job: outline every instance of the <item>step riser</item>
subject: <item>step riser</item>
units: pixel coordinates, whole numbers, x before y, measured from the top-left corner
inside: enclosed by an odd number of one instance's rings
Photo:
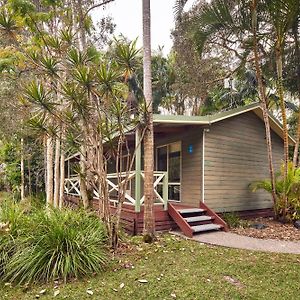
[[[205,214],[205,212],[198,213],[196,212],[194,213],[189,213],[179,214],[184,218],[192,217],[199,216],[204,216]]]

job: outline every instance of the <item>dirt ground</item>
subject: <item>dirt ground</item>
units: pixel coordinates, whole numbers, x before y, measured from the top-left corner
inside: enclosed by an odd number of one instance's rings
[[[300,241],[300,229],[295,228],[293,224],[283,224],[279,222],[273,220],[273,218],[254,218],[256,219],[251,219],[247,222],[249,226],[252,224],[263,224],[267,226],[266,228],[262,229],[258,229],[250,227],[244,227],[235,228],[229,229],[233,232],[238,234],[257,238],[266,239],[273,239],[289,241]]]

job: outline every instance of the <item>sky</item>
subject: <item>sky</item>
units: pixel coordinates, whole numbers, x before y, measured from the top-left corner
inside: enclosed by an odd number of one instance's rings
[[[115,35],[122,34],[132,40],[138,37],[138,46],[142,47],[142,0],[115,0],[115,1],[107,5],[105,9],[96,9],[92,14],[93,19],[97,20],[104,16],[109,15],[113,17],[114,22],[116,25]],[[151,35],[152,41],[152,49],[156,50],[160,46],[164,46],[164,54],[167,54],[170,50],[172,46],[171,31],[174,27],[174,16],[173,9],[175,0],[151,0],[151,21],[152,31]],[[187,4],[187,10],[191,5],[193,0],[189,0]]]

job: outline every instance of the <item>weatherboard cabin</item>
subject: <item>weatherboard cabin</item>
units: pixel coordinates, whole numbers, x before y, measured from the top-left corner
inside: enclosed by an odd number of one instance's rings
[[[220,217],[220,213],[229,212],[239,212],[245,214],[260,214],[268,212],[273,205],[269,194],[263,191],[253,193],[248,185],[257,180],[268,178],[269,174],[265,130],[261,108],[258,103],[247,106],[207,116],[154,115],[155,168],[153,186],[155,197],[155,217],[157,230],[168,230],[178,227],[188,236],[192,236],[196,232],[221,229],[226,230],[226,224]],[[126,201],[123,206],[122,221],[125,229],[132,234],[140,233],[143,228],[143,158],[139,133],[131,132],[128,137],[133,148],[136,147],[135,168],[130,174],[129,188],[126,192]],[[283,157],[283,134],[281,125],[275,118],[269,115],[272,139],[274,167],[278,171]],[[67,200],[77,202],[80,195],[78,176],[72,176],[68,170],[69,175],[66,179],[65,191]],[[117,192],[116,175],[112,168],[107,177],[109,191],[111,195]],[[72,156],[66,162],[68,166],[76,157]],[[111,200],[113,213],[115,200],[112,195]],[[294,140],[290,137],[289,143],[293,144]],[[93,205],[97,205],[96,198]]]

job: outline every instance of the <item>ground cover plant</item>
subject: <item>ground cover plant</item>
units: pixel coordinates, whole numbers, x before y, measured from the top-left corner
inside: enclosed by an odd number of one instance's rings
[[[61,210],[48,208],[47,210],[34,208],[29,209],[26,204],[24,209],[22,204],[18,204],[11,200],[6,200],[1,202],[0,211],[0,221],[1,225],[0,236],[0,279],[7,282],[11,282],[15,284],[26,284],[40,282],[46,282],[50,280],[61,279],[65,282],[69,279],[93,274],[102,271],[107,261],[107,253],[105,243],[106,236],[104,227],[102,223],[96,215],[80,210],[73,210],[65,209]]]
[[[22,299],[26,300],[33,299],[38,295],[44,300],[53,299],[54,293],[58,296],[54,299],[165,299],[298,299],[299,295],[298,287],[300,259],[299,255],[278,254],[240,250],[209,246],[166,234],[158,237],[158,241],[151,245],[142,243],[142,237],[131,238],[122,246],[107,270],[99,275],[79,281],[75,280],[67,284],[55,282],[45,285],[34,286],[33,289],[12,287],[8,285],[0,287],[1,299]]]

